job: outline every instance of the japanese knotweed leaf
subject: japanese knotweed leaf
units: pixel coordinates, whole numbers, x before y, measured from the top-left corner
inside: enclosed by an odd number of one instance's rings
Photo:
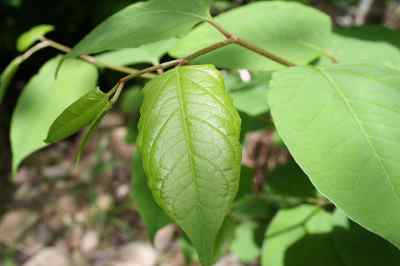
[[[97,27],[82,40],[73,50],[69,56],[76,56],[83,53],[95,53],[108,50],[138,47],[142,45],[152,43],[186,34],[190,29],[198,23],[210,17],[209,12],[210,5],[212,0],[150,0],[150,1],[135,3],[116,13],[110,17]]]
[[[199,254],[200,260],[204,266],[210,266],[213,262],[213,256],[216,237],[237,193],[240,173],[241,147],[239,143],[240,127],[241,121],[225,88],[223,79],[219,72],[212,66],[208,65],[178,67],[151,81],[144,89],[144,102],[141,109],[141,118],[139,124],[139,145],[143,158],[145,172],[149,179],[149,185],[156,201],[173,220],[180,226],[192,241]]]
[[[103,93],[99,88],[95,88],[83,96],[72,104],[66,109],[61,114],[53,123],[50,128],[46,140],[47,143],[54,143],[72,135],[77,132],[84,127],[88,126],[106,106],[110,104],[107,94]]]
[[[9,86],[23,61],[24,60],[20,57],[16,57],[16,58],[12,60],[8,66],[1,72],[0,77],[0,103],[1,103],[7,91],[8,86]]]
[[[369,230],[378,234],[400,247],[400,206],[400,166],[398,162],[400,143],[400,71],[385,67],[362,65],[336,65],[327,67],[298,67],[275,73],[271,84],[272,88],[269,97],[273,118],[279,133],[295,159],[317,188],[328,198],[340,207],[349,217]]]
[[[46,146],[45,140],[48,132],[51,125],[64,110],[70,105],[91,90],[96,88],[98,74],[97,70],[94,66],[78,60],[72,59],[65,61],[65,65],[61,70],[56,80],[55,77],[55,71],[62,57],[56,57],[45,64],[40,70],[26,85],[19,99],[12,117],[11,126],[11,143],[13,155],[13,171],[15,172],[22,160],[32,153]]]

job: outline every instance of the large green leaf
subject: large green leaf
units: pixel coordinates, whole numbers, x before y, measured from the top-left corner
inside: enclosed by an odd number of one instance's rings
[[[188,32],[193,26],[209,17],[209,8],[211,0],[151,0],[146,2],[142,2],[131,5],[110,17],[101,24],[85,37],[71,52],[70,56],[76,56],[83,53],[94,53],[108,50],[139,47],[139,46],[179,36]]]
[[[10,63],[4,70],[0,75],[0,103],[1,103],[7,90],[19,67],[23,60],[21,57],[18,57],[13,60]]]
[[[130,48],[108,52],[100,55],[96,56],[96,60],[102,63],[107,64],[124,66],[125,65],[131,65],[135,64],[142,63],[158,64],[161,57],[174,47],[176,43],[176,39],[170,39],[153,43],[136,48]]]
[[[172,222],[168,217],[163,211],[155,202],[150,190],[148,186],[148,180],[144,172],[142,161],[142,157],[139,153],[135,151],[132,160],[132,197],[136,204],[137,209],[140,215],[147,227],[149,235],[151,240],[153,240],[158,230]]]
[[[262,257],[262,266],[345,266],[340,260],[335,249],[331,233],[333,226],[333,216],[324,211],[311,206],[304,205],[293,209],[283,210],[279,212],[272,222],[268,230],[264,243]]]
[[[70,105],[89,91],[95,89],[98,75],[96,68],[91,65],[78,60],[66,60],[64,65],[55,81],[55,72],[61,58],[57,57],[44,65],[36,76],[33,77],[26,86],[18,102],[12,118],[11,127],[11,141],[13,156],[13,168],[14,172],[23,159],[32,153],[46,146],[45,140],[49,129],[51,125],[60,114]]]
[[[39,25],[34,27],[28,31],[20,35],[17,41],[17,51],[22,52],[26,50],[32,45],[39,40],[48,33],[54,30],[54,26],[50,25]]]
[[[294,2],[269,1],[251,4],[232,10],[217,17],[216,21],[222,25],[228,30],[249,41],[296,64],[303,65],[323,54],[323,49],[328,47],[330,37],[331,25],[329,17],[315,9]],[[245,68],[253,70],[275,70],[283,67],[282,66],[243,48],[231,45],[202,57],[195,62],[206,63],[212,63],[219,67],[238,69]],[[223,40],[223,36],[208,24],[204,24],[195,29],[178,43],[171,53],[174,57],[181,57],[219,41]]]
[[[374,41],[362,40],[355,38],[346,37],[339,34],[333,34],[332,43],[329,49],[331,54],[335,57],[338,62],[342,64],[357,64],[362,63],[378,65],[396,66],[400,68],[400,50],[388,43],[381,41],[382,42]],[[327,58],[323,58],[321,63],[324,65],[332,64],[331,60]]]
[[[54,143],[72,135],[77,132],[84,127],[88,126],[96,117],[109,103],[108,96],[97,88],[95,88],[83,96],[72,104],[54,121],[49,130],[46,140],[47,143]]]
[[[204,266],[212,265],[216,237],[225,217],[229,211],[238,189],[240,172],[241,148],[239,143],[240,127],[240,119],[225,89],[222,77],[214,67],[208,65],[196,66],[178,67],[151,81],[144,90],[145,96],[141,111],[139,146],[143,156],[145,171],[148,177],[151,190],[158,204],[181,226],[193,243]]]
[[[298,67],[273,74],[272,87],[269,97],[273,118],[279,133],[297,162],[311,179],[315,186],[328,198],[344,210],[346,214],[359,224],[380,235],[400,248],[400,215],[397,211],[400,207],[400,166],[397,162],[398,153],[400,146],[400,71],[388,68],[358,65],[338,65],[327,67]]]

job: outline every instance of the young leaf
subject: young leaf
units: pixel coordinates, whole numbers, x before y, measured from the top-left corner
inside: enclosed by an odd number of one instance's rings
[[[78,60],[67,60],[55,81],[55,72],[61,58],[58,57],[53,59],[44,65],[36,76],[33,77],[26,86],[18,101],[16,108],[13,114],[11,125],[11,143],[13,155],[13,171],[15,172],[17,168],[23,159],[32,153],[46,146],[45,139],[50,126],[61,113],[71,104],[92,89],[96,88],[97,78],[98,74],[96,68],[88,64]]]
[[[354,38],[347,37],[337,34],[333,34],[332,43],[329,51],[340,64],[357,64],[361,63],[377,65],[396,66],[400,67],[400,50],[390,44],[384,42],[361,40]],[[329,65],[333,62],[328,58],[325,57],[321,59],[321,65]]]
[[[143,168],[142,161],[142,157],[139,153],[135,151],[132,160],[132,197],[136,203],[137,209],[140,215],[147,227],[150,238],[153,241],[156,234],[158,230],[172,222],[165,213],[160,208],[155,202],[150,190],[148,186],[148,181]]]
[[[308,63],[323,54],[322,50],[328,47],[331,33],[331,22],[328,16],[317,10],[297,3],[277,1],[263,1],[244,6],[225,13],[217,17],[216,21],[226,29],[244,39],[255,43],[259,46],[288,60],[293,63],[303,65]],[[244,68],[254,70],[276,70],[284,67],[279,64],[236,45],[231,45],[204,56],[193,62],[202,63],[212,63],[221,68],[239,69]],[[188,35],[179,42],[177,46],[171,51],[171,55],[180,58],[223,39],[223,36],[207,23],[196,28]]]
[[[158,64],[161,57],[174,47],[176,43],[176,39],[170,39],[166,40],[141,46],[137,48],[131,48],[114,51],[109,52],[96,56],[96,61],[106,64],[125,66],[126,65],[131,65],[141,63]]]
[[[17,51],[22,52],[26,50],[36,42],[40,40],[40,39],[48,33],[54,30],[54,26],[50,25],[39,25],[34,27],[28,31],[20,35],[20,36],[17,41]]]
[[[145,96],[141,111],[139,146],[143,156],[144,168],[149,180],[150,188],[157,202],[176,223],[181,226],[193,243],[204,266],[210,266],[213,262],[213,254],[217,235],[225,218],[229,211],[238,189],[240,172],[241,150],[239,141],[240,129],[240,118],[234,107],[225,89],[223,80],[219,72],[212,65],[178,67],[151,81],[144,89]]]
[[[15,75],[20,65],[23,61],[22,57],[17,57],[10,63],[0,75],[0,103],[1,103],[6,93],[7,89]]]
[[[269,97],[272,114],[278,131],[295,159],[321,193],[340,207],[349,217],[369,230],[378,234],[400,247],[400,215],[397,211],[400,207],[400,166],[396,161],[400,144],[400,71],[383,67],[355,65],[350,66],[337,65],[328,67],[299,67],[278,72],[273,75]]]
[[[267,232],[264,242],[262,256],[262,266],[308,266],[312,265],[337,266],[347,266],[342,263],[335,249],[331,232],[333,229],[333,215],[311,206],[303,205],[297,208],[286,210],[281,210],[273,220]]]
[[[102,105],[102,109],[98,111],[98,112],[86,130],[80,142],[79,149],[78,153],[76,157],[76,163],[79,163],[83,152],[85,147],[97,128],[99,124],[108,111],[112,108],[113,104],[111,101],[107,101],[103,107]]]
[[[77,132],[84,127],[88,126],[97,116],[97,115],[103,111],[104,107],[108,105],[109,101],[108,96],[97,88],[90,91],[68,107],[53,123],[50,128],[47,137],[45,141],[48,143],[54,143],[68,137]]]
[[[95,53],[108,50],[138,47],[142,45],[168,39],[179,36],[188,32],[193,26],[209,17],[209,9],[211,0],[151,0],[146,2],[142,2],[131,5],[107,19],[84,38],[73,50],[69,56],[76,56],[83,53]]]

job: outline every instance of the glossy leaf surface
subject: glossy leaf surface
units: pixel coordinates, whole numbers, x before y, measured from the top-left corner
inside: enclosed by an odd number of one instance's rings
[[[19,99],[15,110],[13,114],[11,125],[11,141],[13,156],[13,168],[14,172],[24,158],[47,145],[44,141],[51,125],[62,112],[70,105],[89,91],[95,89],[98,75],[96,68],[88,64],[78,60],[67,60],[55,81],[55,74],[56,68],[61,58],[59,57],[51,60],[42,67],[37,75],[32,78],[26,86]]]
[[[210,266],[213,262],[216,237],[237,193],[240,173],[241,149],[239,142],[240,128],[240,117],[233,106],[232,101],[226,92],[222,76],[214,67],[208,65],[196,66],[178,67],[151,81],[144,89],[144,102],[141,109],[141,119],[139,125],[139,146],[143,156],[145,172],[149,179],[150,188],[157,202],[177,224],[181,226],[193,243],[204,266]]]
[[[322,54],[322,50],[329,45],[331,26],[330,18],[318,10],[297,3],[280,1],[263,1],[240,7],[216,17],[216,21],[226,29],[242,38],[286,59],[293,63],[303,65],[308,63]],[[260,70],[276,70],[284,67],[272,61],[235,45],[234,44],[204,56],[194,62],[203,63],[211,63],[222,68]],[[204,24],[195,29],[178,43],[171,53],[174,56],[179,58],[224,39],[222,35],[208,24]]]
[[[323,194],[341,208],[348,216],[361,225],[385,238],[400,248],[400,215],[397,211],[400,207],[400,167],[397,161],[400,144],[400,72],[391,68],[356,65],[338,65],[329,67],[299,67],[273,74],[272,87],[269,97],[273,118],[279,133],[295,159],[319,190]]]
[[[97,88],[92,90],[71,105],[54,121],[49,130],[46,140],[47,143],[54,143],[72,135],[77,132],[81,129],[89,125],[96,117],[109,103],[108,96]]]
[[[95,53],[109,50],[138,47],[142,45],[168,39],[179,36],[188,32],[193,26],[209,17],[209,8],[211,0],[152,0],[145,2],[140,2],[129,6],[107,19],[84,38],[73,50],[70,56],[76,56],[83,53]]]

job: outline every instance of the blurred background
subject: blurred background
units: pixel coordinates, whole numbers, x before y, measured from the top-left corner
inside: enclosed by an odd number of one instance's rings
[[[178,265],[190,265],[190,248],[185,241],[181,239],[178,232],[173,225],[162,230],[157,237],[155,248],[149,244],[145,227],[135,209],[135,204],[131,196],[131,159],[135,146],[127,141],[127,130],[126,125],[132,118],[132,114],[119,107],[106,117],[87,150],[79,168],[72,170],[73,159],[78,143],[78,136],[43,150],[27,160],[14,178],[10,178],[10,159],[9,126],[13,108],[24,85],[43,63],[56,54],[55,50],[46,50],[39,53],[26,62],[19,72],[0,107],[0,266],[24,265],[28,266],[113,265],[123,266]],[[55,25],[56,30],[49,34],[50,38],[66,45],[72,46],[106,17],[126,6],[138,1],[126,0],[60,0],[56,1],[0,0],[0,71],[18,54],[16,50],[16,40],[20,34],[39,24]],[[297,0],[306,4],[314,6],[329,14],[337,26],[344,27],[359,25],[376,25],[400,30],[400,0]],[[256,1],[248,0],[215,1],[212,12],[216,15],[229,9]],[[227,256],[220,262],[220,266],[258,265],[257,260],[245,262],[238,253]],[[251,257],[253,253],[257,253],[256,243],[247,243],[240,249]],[[100,81],[104,87],[110,87],[116,77],[111,73]],[[246,230],[242,237],[246,239]],[[261,140],[255,137],[254,142]]]

